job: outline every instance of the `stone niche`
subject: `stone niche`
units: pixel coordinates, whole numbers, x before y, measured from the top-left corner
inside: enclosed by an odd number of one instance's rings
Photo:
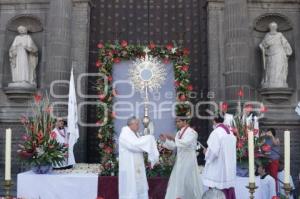
[[[41,50],[40,45],[42,41],[43,35],[43,26],[39,18],[33,15],[18,15],[10,20],[7,24],[5,37],[6,37],[5,51],[4,56],[3,76],[4,76],[2,84],[7,86],[3,88],[3,89],[8,98],[8,99],[12,100],[16,102],[23,102],[32,99],[32,95],[36,92],[37,88],[38,80],[38,71],[41,54]],[[13,79],[12,74],[12,70],[11,63],[9,55],[9,50],[14,40],[18,34],[18,29],[21,25],[27,28],[28,34],[32,40],[37,49],[35,60],[36,66],[33,72],[35,81],[32,84],[20,82],[12,82]]]
[[[280,32],[287,38],[288,42],[292,45],[293,53],[289,58],[288,63],[288,87],[264,88],[259,89],[259,92],[265,102],[273,104],[278,104],[286,102],[290,102],[289,101],[291,97],[294,92],[294,87],[296,86],[292,80],[295,79],[293,71],[294,71],[295,60],[294,59],[295,49],[293,46],[294,43],[292,34],[293,28],[291,21],[285,15],[278,13],[266,13],[256,18],[254,22],[254,29],[258,37],[262,40],[264,36],[269,30],[269,24],[273,22],[277,23],[278,27],[278,32]],[[261,66],[261,75],[259,77],[261,81],[263,77],[265,72],[263,69],[262,56],[260,51],[259,61],[260,60],[257,64]]]

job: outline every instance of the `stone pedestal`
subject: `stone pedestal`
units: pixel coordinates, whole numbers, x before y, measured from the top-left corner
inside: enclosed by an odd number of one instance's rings
[[[36,85],[34,85],[26,83],[9,83],[7,87],[3,89],[9,100],[12,100],[16,102],[24,102],[24,101],[32,99],[32,97],[37,90]]]
[[[259,91],[264,100],[265,100],[271,103],[276,104],[285,102],[289,101],[289,100],[292,95],[294,91],[294,89],[290,88],[263,88],[259,90]]]

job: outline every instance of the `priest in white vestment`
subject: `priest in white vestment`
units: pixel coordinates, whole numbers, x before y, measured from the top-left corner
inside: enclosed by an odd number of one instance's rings
[[[203,184],[207,187],[212,188],[216,188],[222,190],[226,196],[226,199],[235,199],[235,194],[234,189],[236,174],[236,138],[230,130],[223,123],[225,119],[218,114],[218,117],[214,118],[214,125],[215,129],[213,131],[210,135],[207,142],[208,148],[204,150],[206,163],[203,173]]]
[[[138,133],[139,127],[139,121],[136,117],[131,117],[128,121],[126,126],[122,128],[119,139],[119,199],[148,199],[148,186],[145,168],[144,161],[144,152],[148,154],[148,160],[151,164],[152,167],[158,162],[159,158],[159,154],[154,136],[152,135],[147,135],[139,137]]]
[[[198,133],[189,126],[186,120],[178,117],[176,120],[176,124],[179,130],[175,137],[171,135],[163,134],[162,133],[160,137],[163,142],[163,147],[172,150],[177,149],[177,154],[176,161],[171,174],[168,184],[167,192],[165,198],[166,199],[178,199],[176,198],[185,199],[198,199],[202,197],[203,191],[203,186],[200,177],[200,172],[198,168],[197,157],[196,153]]]

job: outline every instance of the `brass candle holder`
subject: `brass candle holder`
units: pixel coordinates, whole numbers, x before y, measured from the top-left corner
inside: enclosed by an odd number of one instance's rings
[[[253,199],[254,199],[254,197],[255,189],[259,188],[254,184],[256,183],[249,183],[249,185],[245,187],[249,189],[250,197],[248,198]]]
[[[5,192],[5,199],[11,199],[13,198],[11,194],[11,189],[13,185],[12,180],[5,180],[3,184]]]
[[[290,184],[291,183],[284,183],[284,186],[283,187],[285,191],[286,198],[289,198],[289,196],[292,190],[292,188]]]

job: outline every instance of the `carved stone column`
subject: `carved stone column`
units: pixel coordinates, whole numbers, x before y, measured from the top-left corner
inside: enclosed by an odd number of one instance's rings
[[[56,80],[69,80],[70,75],[71,63],[71,34],[72,26],[71,28],[72,18],[72,7],[73,3],[72,0],[51,0],[50,5],[48,21],[47,28],[47,62],[44,70],[43,87],[48,90],[50,87],[52,82]],[[59,94],[64,95],[68,93],[68,85],[64,86],[64,87],[57,85],[57,89],[55,89],[55,94]]]
[[[225,99],[229,101],[237,99],[237,92],[241,87],[244,91],[244,99],[252,99],[254,96],[254,89],[253,72],[250,55],[250,25],[248,19],[247,0],[224,0],[224,22],[225,44]]]

